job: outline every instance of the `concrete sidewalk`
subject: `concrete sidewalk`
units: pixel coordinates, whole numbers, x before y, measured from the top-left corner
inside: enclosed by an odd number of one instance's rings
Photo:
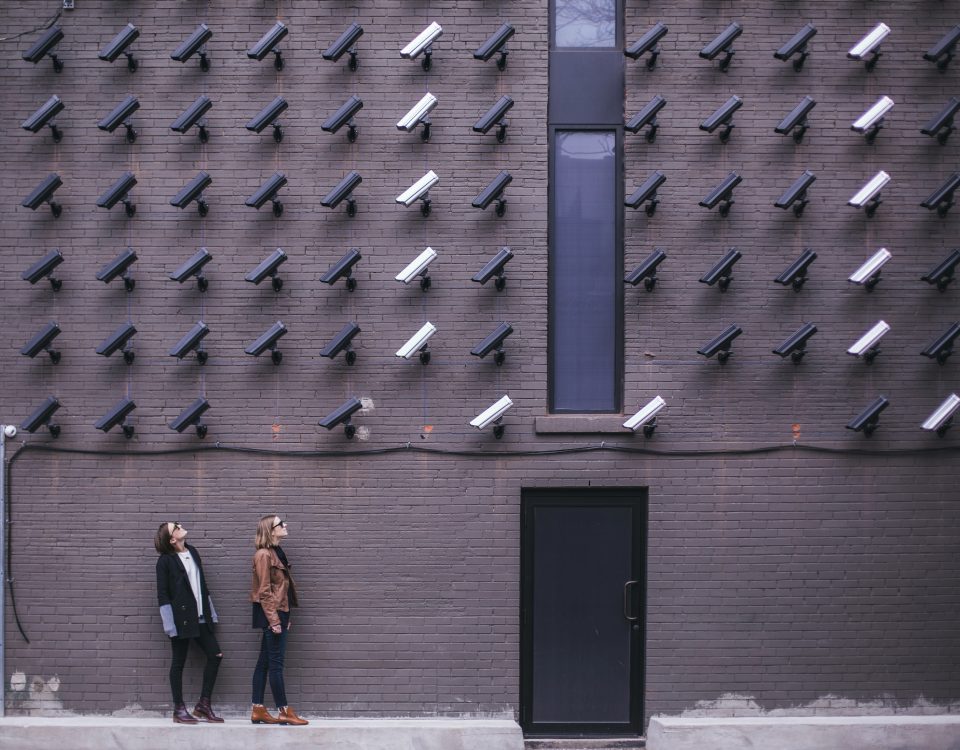
[[[509,720],[404,719],[334,720],[311,720],[310,726],[298,727],[254,725],[247,719],[229,719],[223,724],[176,725],[169,719],[92,717],[44,718],[40,717],[0,717],[0,750],[169,750],[172,746],[194,750],[299,750],[467,750],[523,750],[523,738],[519,725]]]

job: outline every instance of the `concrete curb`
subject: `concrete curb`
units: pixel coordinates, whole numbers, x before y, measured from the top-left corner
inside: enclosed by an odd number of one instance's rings
[[[651,719],[647,734],[647,750],[826,750],[960,750],[960,716],[949,715],[916,716],[891,715],[883,716],[788,717],[684,718],[655,717]]]
[[[247,720],[228,720],[223,724],[177,725],[168,719],[155,719],[91,717],[46,718],[36,717],[0,717],[0,750],[150,750],[180,746],[196,750],[261,750],[265,747],[275,750],[440,750],[523,750],[523,737],[518,724],[508,720],[400,719],[340,720],[312,720],[308,727],[295,727],[253,725]]]

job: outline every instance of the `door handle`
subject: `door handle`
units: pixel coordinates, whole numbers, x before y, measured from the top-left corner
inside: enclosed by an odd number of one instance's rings
[[[638,583],[636,580],[631,580],[624,583],[623,596],[623,613],[626,620],[635,621],[639,620],[638,616],[631,616],[630,614],[629,597],[630,587]]]

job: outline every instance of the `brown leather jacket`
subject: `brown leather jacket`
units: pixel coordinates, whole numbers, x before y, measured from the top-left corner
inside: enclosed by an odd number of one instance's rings
[[[253,559],[253,575],[250,599],[252,603],[260,603],[270,627],[281,623],[277,611],[289,612],[290,606],[297,606],[296,589],[289,570],[285,568],[276,552],[271,548],[256,549]]]

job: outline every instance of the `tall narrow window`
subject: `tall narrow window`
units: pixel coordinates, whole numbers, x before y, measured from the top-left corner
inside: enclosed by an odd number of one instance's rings
[[[554,0],[554,43],[556,47],[597,48],[607,48],[616,46],[616,34],[617,0]]]
[[[610,130],[560,131],[554,133],[552,148],[550,322],[550,407],[552,412],[616,412],[620,410],[620,275],[620,257],[617,240],[617,184],[616,133]]]

